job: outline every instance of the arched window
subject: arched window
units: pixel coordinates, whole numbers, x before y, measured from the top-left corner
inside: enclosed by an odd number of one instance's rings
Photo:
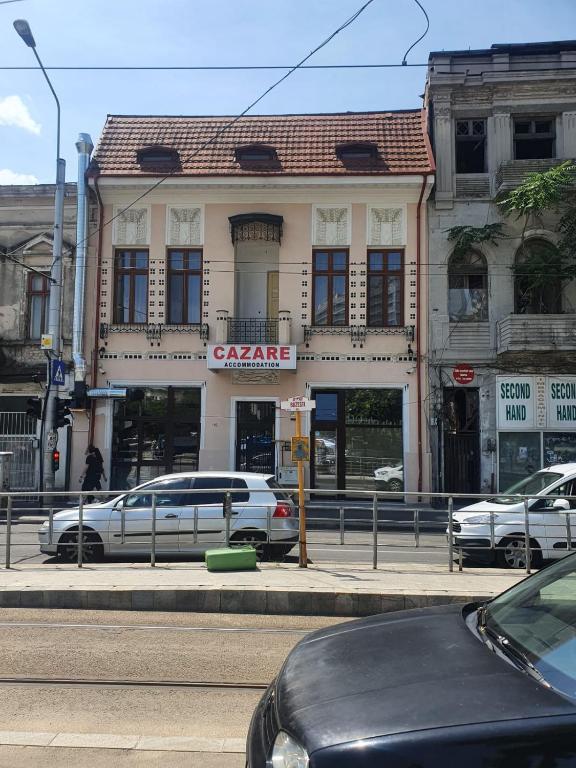
[[[562,293],[561,264],[560,254],[554,245],[544,240],[538,239],[532,239],[523,244],[516,254],[514,272],[515,314],[555,314],[561,312],[561,297]]]
[[[462,255],[453,255],[449,261],[448,270],[448,277],[449,295],[448,299],[449,317],[451,322],[482,322],[488,320],[488,293],[487,264],[483,255],[474,251],[470,251]]]

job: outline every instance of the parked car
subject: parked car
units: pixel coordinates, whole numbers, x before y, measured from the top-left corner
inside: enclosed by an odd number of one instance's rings
[[[536,768],[542,766],[576,766],[576,616],[574,598],[576,587],[576,554],[528,578],[486,604],[451,605],[383,614],[326,628],[305,637],[288,656],[276,680],[269,687],[253,715],[247,740],[247,768],[393,768],[445,768],[464,765],[468,768]]]
[[[129,554],[142,555],[150,553],[152,536],[152,491],[156,491],[156,551],[158,555],[185,553],[201,553],[207,549],[225,545],[224,489],[233,489],[230,529],[230,544],[253,543],[261,557],[281,558],[291,550],[298,538],[298,523],[292,498],[276,481],[273,475],[233,472],[186,472],[158,477],[106,502],[83,505],[83,551],[85,560],[95,560],[107,555]],[[46,521],[39,530],[40,549],[42,553],[57,556],[66,561],[77,558],[79,509],[62,510],[54,515],[52,543],[49,539],[49,525]],[[268,515],[270,520],[270,541],[267,540]],[[190,488],[200,493],[182,493]]]
[[[526,568],[525,523],[525,513],[524,502],[515,495],[535,495],[528,502],[529,537],[531,549],[531,563],[538,568],[544,560],[563,558],[568,552],[568,530],[574,531],[574,540],[570,540],[571,548],[576,548],[576,500],[556,497],[576,495],[576,463],[549,466],[515,484],[502,494],[491,499],[466,506],[453,514],[453,525],[454,545],[462,550],[465,555],[475,560],[491,563],[507,568]],[[491,549],[492,535],[496,549]]]
[[[403,490],[404,485],[403,470],[403,464],[399,464],[394,466],[391,465],[378,468],[374,470],[375,484],[376,489],[379,490],[396,491],[397,492]]]

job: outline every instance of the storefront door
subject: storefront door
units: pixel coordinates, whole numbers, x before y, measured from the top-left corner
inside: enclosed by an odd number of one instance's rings
[[[240,401],[236,403],[236,444],[235,469],[239,471],[275,474],[275,433],[276,403],[272,401],[251,401]]]
[[[312,486],[319,489],[366,490],[399,490],[403,488],[402,394],[402,390],[394,388],[380,389],[376,388],[352,389],[336,390],[313,390],[312,397],[316,403],[316,409],[312,412],[311,457]]]
[[[480,460],[479,403],[479,394],[477,388],[458,387],[444,389],[444,429],[443,433],[444,449],[444,493],[477,493],[480,489]]]
[[[200,388],[159,387],[155,388],[142,388],[143,397],[135,401],[116,401],[114,405],[111,486],[112,490],[124,490],[164,474],[183,471],[193,471],[198,469],[200,437]]]

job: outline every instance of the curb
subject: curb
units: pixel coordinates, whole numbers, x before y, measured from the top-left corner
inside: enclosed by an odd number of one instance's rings
[[[71,589],[29,589],[0,591],[0,608],[40,608],[96,610],[190,612],[359,617],[399,610],[428,607],[453,603],[481,602],[494,596],[456,593],[431,593],[409,594],[370,592],[344,592],[300,590],[269,590],[240,588],[214,589],[118,589]]]

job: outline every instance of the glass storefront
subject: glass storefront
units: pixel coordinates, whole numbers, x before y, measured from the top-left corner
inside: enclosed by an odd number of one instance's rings
[[[499,432],[499,490],[504,491],[515,483],[532,474],[543,467],[576,461],[576,432],[551,432],[532,431],[528,432]]]
[[[368,388],[364,389],[314,390],[311,397],[316,401],[316,409],[312,413],[312,480],[314,487],[325,489],[370,490],[402,490],[403,484],[402,393],[402,389],[385,389]]]
[[[134,401],[114,401],[111,486],[115,491],[129,488],[163,474],[198,469],[198,461],[200,441],[200,410],[201,394],[199,388],[184,388],[165,387],[161,388],[141,388],[142,399]]]

